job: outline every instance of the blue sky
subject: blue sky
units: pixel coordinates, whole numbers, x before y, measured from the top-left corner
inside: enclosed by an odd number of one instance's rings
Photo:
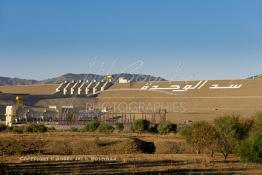
[[[97,73],[101,74],[121,72],[143,73],[162,76],[168,79],[178,80],[201,79],[233,79],[244,78],[251,75],[262,73],[262,0],[256,0],[69,0],[0,0],[0,76],[5,76],[38,79],[43,79],[60,75],[66,73]]]

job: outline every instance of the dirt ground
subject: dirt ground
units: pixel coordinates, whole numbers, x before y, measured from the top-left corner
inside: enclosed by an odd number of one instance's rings
[[[182,138],[176,134],[161,136],[162,135],[143,134],[115,133],[112,134],[90,133],[55,132],[41,134],[20,134],[4,133],[0,134],[1,151],[5,150],[2,146],[17,149],[22,145],[22,150],[29,150],[33,151],[15,154],[2,154],[1,159],[1,172],[5,174],[98,174],[121,174],[125,173],[136,174],[262,174],[262,165],[246,163],[242,163],[237,155],[230,155],[228,160],[225,162],[220,154],[216,153],[212,159],[209,154],[203,154],[197,155],[187,146]],[[34,147],[40,150],[46,147],[48,145],[48,152],[34,152]],[[145,153],[148,149],[148,144],[154,144],[154,151]],[[63,154],[69,147],[73,150]],[[147,148],[140,146],[144,144]],[[5,145],[3,142],[9,142]]]

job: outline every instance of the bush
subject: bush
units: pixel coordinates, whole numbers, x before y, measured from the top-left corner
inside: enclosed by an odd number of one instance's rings
[[[242,142],[239,148],[240,157],[242,161],[247,162],[262,163],[262,134],[260,133],[254,133],[256,134],[251,134],[251,136],[249,138]]]
[[[79,129],[75,127],[71,127],[71,131],[74,132],[80,132],[80,129]]]
[[[101,123],[99,123],[95,121],[90,121],[92,122],[87,123],[84,129],[84,131],[91,132],[92,132],[96,131],[100,124]]]
[[[13,126],[9,128],[10,131],[21,134],[24,132],[24,127],[22,126]]]
[[[31,124],[29,125],[24,127],[24,132],[33,133],[37,133],[35,132],[41,133],[49,131],[48,130],[48,129],[45,125],[41,124]]]
[[[179,133],[185,138],[187,142],[190,142],[191,138],[192,140],[192,136],[193,126],[191,125],[186,125],[180,128],[179,129]]]
[[[122,123],[116,123],[116,129],[119,131],[123,131],[124,129],[124,124]]]
[[[132,129],[135,133],[136,132],[140,133],[147,132],[150,130],[150,121],[141,119],[137,120],[132,124]]]
[[[108,133],[112,133],[114,131],[114,127],[110,126],[112,125],[106,124],[101,124],[98,128],[99,132]]]
[[[23,126],[13,126],[8,129],[11,131],[17,133],[40,133],[47,132],[48,130],[48,129],[45,125],[41,124],[29,124],[31,125]]]
[[[150,133],[158,134],[156,133],[158,133],[157,126],[158,128],[158,124],[154,124],[150,126],[150,131],[149,129]]]
[[[172,132],[176,132],[176,127],[177,129],[176,125],[169,122],[162,122],[158,124],[157,129],[158,133],[161,134],[167,134]]]
[[[8,127],[4,124],[0,123],[0,132],[5,131],[7,128]]]

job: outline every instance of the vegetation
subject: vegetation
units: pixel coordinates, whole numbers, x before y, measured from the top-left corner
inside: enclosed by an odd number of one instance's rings
[[[142,119],[138,119],[140,120],[136,120],[132,125],[132,129],[133,131],[138,133],[142,133],[150,131],[150,121]]]
[[[85,127],[84,130],[85,131],[89,132],[93,132],[96,131],[100,124],[101,123],[94,121],[90,121],[92,122],[88,122]]]
[[[262,163],[262,113],[256,113],[252,119],[240,120],[240,116],[236,114],[226,115],[215,119],[213,125],[204,121],[195,122],[182,128],[179,132],[185,139],[188,144],[182,143],[174,143],[170,140],[166,141],[152,142],[152,148],[155,147],[154,144],[159,145],[156,150],[161,152],[159,148],[165,147],[167,150],[161,151],[168,154],[169,152],[190,153],[209,153],[213,157],[215,152],[220,153],[223,155],[224,160],[227,160],[229,155],[238,153],[242,161],[249,162]],[[133,132],[142,133],[152,132],[151,133],[167,134],[172,132],[176,132],[177,126],[169,122],[162,122],[156,125],[150,125],[150,121],[141,119],[135,121],[132,125]],[[116,129],[121,132],[124,128],[123,123],[114,124],[115,128],[111,125],[93,121],[86,124],[86,125],[83,129],[71,128],[71,131],[77,132],[82,131],[86,131],[90,132],[97,131],[104,133],[111,133]],[[9,131],[17,133],[36,133],[45,132],[49,129],[42,124],[34,124],[19,126],[8,127],[0,123],[0,131]],[[60,150],[66,150],[69,155],[77,152],[83,148],[79,146],[81,142],[80,141],[73,145],[68,145],[65,143],[61,144],[62,149],[54,150],[54,153]],[[96,139],[94,142],[96,146],[107,146],[111,149],[115,149],[114,144],[121,144],[121,141],[109,141]],[[146,150],[143,146],[142,142],[137,142],[135,147],[131,146],[133,148],[142,148]],[[47,146],[53,147],[57,144],[52,142],[52,144]],[[122,145],[124,148],[128,146],[128,142],[127,145]],[[134,138],[133,142],[136,142],[136,138]],[[72,146],[73,150],[71,150],[70,146]],[[101,152],[106,154],[109,152]],[[86,152],[90,151],[88,148]]]
[[[214,127],[206,122],[202,121],[203,122],[197,122],[192,124],[185,127],[181,130],[181,133],[185,138],[188,144],[189,143],[193,147],[196,152],[196,153],[200,154],[204,149],[207,149],[211,154],[213,157],[213,153],[216,148],[216,146],[218,134]]]
[[[252,132],[262,132],[262,112],[257,112],[252,118],[253,123],[252,128]]]
[[[158,128],[158,124],[154,124],[150,126],[149,132],[153,134],[157,134],[158,133],[157,126]]]
[[[0,123],[0,132],[5,131],[7,128],[8,127],[4,124]]]
[[[201,153],[204,149],[205,150],[211,153],[211,157],[215,151],[217,151],[223,154],[225,161],[229,155],[237,152],[238,148],[242,141],[246,139],[249,135],[249,134],[253,127],[254,123],[252,120],[247,120],[239,121],[239,115],[235,114],[231,114],[216,118],[214,122],[214,126],[204,121],[200,122],[196,122],[181,129],[181,134],[197,153]]]
[[[262,163],[262,120],[262,112],[257,112],[253,117],[251,121],[249,132],[249,137],[242,142],[239,147],[239,154],[242,161],[247,162]]]
[[[218,138],[217,147],[219,152],[223,154],[225,160],[227,159],[228,155],[233,153],[237,148],[241,140],[240,139],[242,138],[241,125],[239,119],[239,115],[235,114],[231,114],[233,115],[228,115],[221,117],[216,118],[214,122],[216,130],[217,130],[218,134]]]
[[[248,134],[252,131],[254,124],[254,120],[252,119],[247,119],[240,121],[238,128],[238,134],[239,132],[238,136],[239,135],[238,139],[241,141],[245,139],[250,135]]]
[[[217,118],[213,124],[202,121],[193,123],[184,127],[179,131],[185,139],[187,143],[181,142],[181,138],[176,135],[163,136],[143,134],[113,134],[106,138],[104,134],[112,132],[113,127],[107,124],[89,123],[90,128],[96,124],[94,131],[99,131],[104,133],[86,133],[82,132],[78,134],[67,132],[54,132],[48,135],[38,135],[26,134],[29,132],[39,132],[41,127],[33,125],[8,127],[4,130],[20,133],[25,133],[25,135],[20,135],[9,133],[2,133],[1,136],[0,148],[3,159],[7,160],[9,156],[21,156],[34,155],[47,157],[51,155],[117,155],[123,158],[126,167],[129,160],[124,156],[129,156],[132,160],[140,158],[144,156],[144,161],[152,162],[154,160],[157,168],[161,166],[177,169],[181,168],[181,164],[174,164],[172,160],[180,162],[185,165],[185,169],[190,168],[194,169],[198,168],[202,171],[206,168],[210,174],[213,167],[220,167],[213,170],[217,172],[221,169],[228,171],[234,171],[245,170],[249,167],[248,171],[243,174],[248,174],[255,168],[260,171],[254,173],[261,174],[261,166],[252,164],[241,163],[237,154],[237,150],[242,161],[247,162],[262,163],[262,138],[261,129],[262,125],[259,125],[259,115],[256,114],[252,120],[240,120],[239,115],[233,114]],[[135,122],[140,128],[134,132],[152,132],[152,128],[149,121],[140,120]],[[169,132],[171,123],[167,122],[163,122],[154,126],[158,133],[165,134]],[[197,155],[194,153],[209,153],[217,156],[213,158],[209,158],[204,155]],[[148,163],[142,164],[150,169],[150,173],[153,167],[148,167]],[[76,128],[70,128],[74,131],[82,131]],[[139,167],[142,161],[137,160],[133,162],[139,162]],[[230,163],[221,161],[229,159]],[[233,152],[233,156],[227,156]],[[212,154],[215,152],[223,154]],[[159,161],[162,155],[162,162]],[[221,175],[225,172],[219,172]],[[132,166],[136,165],[132,162]]]
[[[7,129],[9,130],[9,131],[17,133],[43,133],[48,131],[48,129],[45,125],[41,124],[32,124],[28,125],[18,126],[13,126]]]
[[[48,129],[45,125],[41,124],[29,124],[31,125],[24,126],[24,132],[33,133],[39,132],[40,133],[47,132],[48,130]]]
[[[116,125],[115,126],[118,131],[123,131],[124,129],[124,124],[122,123],[116,123]]]
[[[157,132],[160,134],[167,134],[172,132],[176,132],[177,127],[176,126],[176,125],[166,121],[167,122],[162,122],[158,124],[157,128]]]
[[[107,133],[112,133],[113,132],[115,128],[108,124],[104,123],[102,124],[100,124],[98,128],[99,133],[100,132]]]
[[[74,132],[80,132],[80,129],[75,127],[71,127],[71,131]]]
[[[240,157],[242,161],[247,162],[262,163],[262,133],[253,133],[255,134],[251,134],[249,138],[242,142],[242,143],[239,148]]]
[[[9,130],[15,133],[19,133],[20,134],[24,133],[24,127],[22,126],[13,126],[9,128]]]

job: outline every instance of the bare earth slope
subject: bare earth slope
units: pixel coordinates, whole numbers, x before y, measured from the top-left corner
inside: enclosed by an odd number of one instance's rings
[[[199,84],[200,81],[176,82],[153,82],[146,88],[146,83],[116,84],[111,89],[100,94],[98,98],[101,103],[114,106],[114,109],[118,111],[124,110],[128,112],[144,112],[157,111],[160,109],[167,109],[168,113],[167,115],[169,120],[173,121],[192,120],[212,120],[219,115],[228,114],[235,112],[240,114],[244,117],[249,117],[257,111],[262,110],[262,80],[226,80],[222,81],[203,81]],[[191,84],[191,88],[197,87],[194,89],[189,89]],[[141,88],[147,89],[143,91]],[[180,89],[177,88],[179,84]],[[176,92],[173,92],[174,88]],[[180,91],[186,89],[186,91]],[[171,89],[164,89],[169,88]]]
[[[124,112],[136,113],[157,112],[161,109],[167,109],[167,119],[175,122],[187,120],[203,120],[212,121],[215,117],[235,112],[240,114],[243,117],[251,117],[256,111],[262,111],[262,79],[252,80],[248,80],[220,80],[198,81],[186,81],[175,82],[163,81],[147,83],[143,82],[120,84],[116,84],[93,99],[81,97],[82,98],[77,97],[65,99],[64,98],[47,100],[43,99],[37,102],[36,106],[63,105],[76,105],[85,108],[86,104],[95,103],[100,109],[103,107],[108,107],[114,111],[112,112],[126,113]],[[0,86],[0,91],[7,93],[42,95],[53,94],[58,85],[52,84],[47,85],[15,86]]]
[[[54,94],[56,89],[58,86],[58,84],[46,84],[44,85],[26,85],[8,86],[0,86],[0,91],[4,92],[2,93],[19,94],[23,94],[40,95],[49,95]]]

